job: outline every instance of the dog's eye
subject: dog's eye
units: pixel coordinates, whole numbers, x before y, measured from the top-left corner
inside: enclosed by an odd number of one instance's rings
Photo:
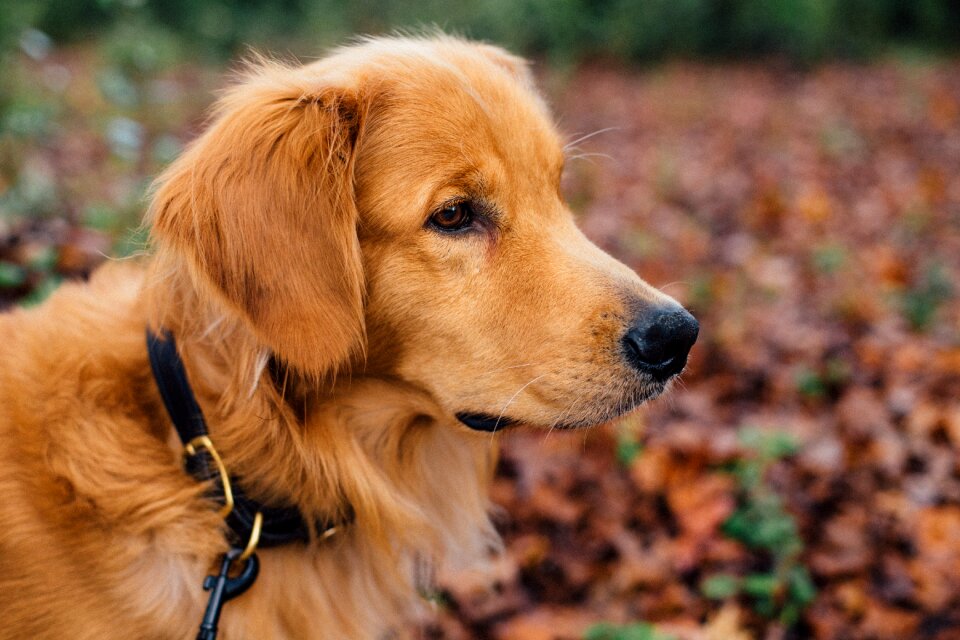
[[[432,227],[438,230],[446,232],[457,231],[465,229],[471,226],[474,220],[475,215],[473,209],[468,201],[464,201],[446,206],[435,212],[431,217],[429,222]]]

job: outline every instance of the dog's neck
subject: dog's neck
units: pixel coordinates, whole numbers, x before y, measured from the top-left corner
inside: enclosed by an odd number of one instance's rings
[[[321,383],[310,383],[279,363],[271,374],[271,354],[240,317],[216,301],[205,297],[193,286],[186,269],[159,254],[145,290],[151,325],[171,330],[178,342],[195,393],[206,417],[211,435],[232,474],[241,479],[248,494],[264,502],[296,505],[307,519],[335,519],[351,509],[355,517],[353,528],[386,551],[425,558],[448,555],[471,557],[497,543],[488,518],[487,487],[497,455],[491,438],[445,423],[435,404],[426,394],[397,380],[355,373]]]

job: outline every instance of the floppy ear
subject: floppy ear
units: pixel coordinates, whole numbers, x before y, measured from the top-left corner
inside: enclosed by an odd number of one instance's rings
[[[219,101],[212,125],[157,181],[150,211],[154,240],[185,255],[195,283],[209,285],[225,303],[245,319],[256,336],[282,360],[307,374],[319,374],[334,368],[364,348],[363,280],[353,183],[355,149],[362,113],[356,90],[333,86],[315,72],[262,62]]]

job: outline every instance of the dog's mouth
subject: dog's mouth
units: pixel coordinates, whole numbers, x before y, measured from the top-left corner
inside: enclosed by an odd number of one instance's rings
[[[456,416],[462,423],[473,430],[485,432],[493,432],[516,424],[516,421],[511,418],[503,416],[495,416],[490,414],[482,413],[458,412]]]
[[[456,417],[462,424],[475,431],[491,433],[501,431],[513,426],[525,425],[549,429],[568,430],[590,428],[613,420],[633,411],[642,404],[659,396],[668,388],[670,380],[646,385],[639,389],[620,397],[614,402],[601,402],[577,415],[571,415],[569,410],[562,412],[556,421],[546,424],[541,424],[537,421],[526,420],[519,417],[506,415],[464,411],[456,413]]]

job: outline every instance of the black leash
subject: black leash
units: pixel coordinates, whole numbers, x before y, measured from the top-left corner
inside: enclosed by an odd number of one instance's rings
[[[210,595],[197,640],[215,640],[220,613],[225,602],[244,593],[255,581],[259,572],[259,560],[254,552],[257,547],[271,547],[297,542],[309,542],[311,535],[310,526],[296,507],[270,507],[246,496],[240,486],[228,473],[209,435],[203,415],[192,391],[172,334],[165,330],[158,335],[147,329],[147,347],[153,375],[168,413],[184,446],[184,463],[186,471],[200,482],[210,482],[212,498],[221,504],[220,512],[228,525],[231,550],[223,556],[219,575],[206,577],[202,586]],[[315,526],[318,537],[326,538],[333,534],[343,523],[317,522]],[[243,563],[239,574],[231,579],[230,571],[235,563]]]

